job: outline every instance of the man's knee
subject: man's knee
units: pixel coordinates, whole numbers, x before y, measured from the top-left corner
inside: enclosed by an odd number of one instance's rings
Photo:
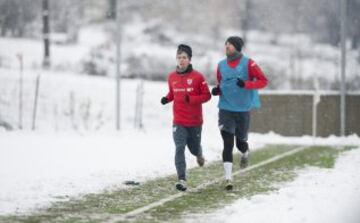
[[[245,153],[249,148],[247,141],[236,139],[236,145],[239,151],[242,151],[240,152]]]
[[[188,140],[187,145],[191,153],[192,154],[196,156],[201,152],[201,139],[200,135],[192,135]]]

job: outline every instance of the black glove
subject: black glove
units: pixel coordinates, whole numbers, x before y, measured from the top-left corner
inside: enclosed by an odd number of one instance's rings
[[[161,104],[164,105],[168,103],[168,99],[166,97],[162,97],[161,100]]]
[[[244,88],[245,86],[245,82],[242,80],[238,78],[237,80],[237,84],[240,88]]]
[[[185,95],[185,99],[184,97],[186,103],[190,103],[190,96],[189,95]]]
[[[211,94],[214,96],[216,96],[220,94],[220,88],[218,87],[214,87],[213,89],[212,87]]]

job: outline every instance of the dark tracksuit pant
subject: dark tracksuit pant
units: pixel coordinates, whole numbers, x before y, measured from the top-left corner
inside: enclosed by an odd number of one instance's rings
[[[173,137],[176,149],[175,156],[175,163],[177,174],[179,180],[186,180],[186,168],[185,151],[185,147],[188,147],[191,154],[195,156],[199,156],[202,155],[201,140],[201,134],[202,128],[201,126],[191,127],[186,127],[179,125],[173,125]]]

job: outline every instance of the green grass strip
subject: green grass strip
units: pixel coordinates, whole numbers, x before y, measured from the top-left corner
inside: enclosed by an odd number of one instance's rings
[[[322,168],[332,168],[338,155],[342,150],[336,149],[329,147],[311,147],[293,155],[280,160],[258,168],[235,177],[234,182],[235,189],[231,193],[224,190],[225,184],[221,182],[211,185],[200,193],[196,194],[190,193],[180,199],[169,202],[164,205],[151,210],[136,217],[133,222],[166,222],[171,219],[173,223],[175,218],[177,223],[190,216],[194,217],[206,213],[210,213],[217,209],[221,208],[241,198],[250,198],[257,194],[269,193],[275,190],[279,189],[279,183],[289,182],[296,177],[296,170],[309,166],[314,166]]]
[[[152,222],[166,221],[183,218],[190,214],[203,213],[222,207],[237,199],[244,197],[250,197],[255,194],[268,192],[276,189],[275,184],[292,180],[295,176],[294,170],[301,168],[305,165],[312,165],[328,168],[332,166],[339,151],[328,147],[313,147],[304,151],[278,161],[248,172],[234,179],[235,189],[233,192],[229,193],[223,190],[224,185],[220,182],[209,186],[200,192],[187,193],[182,197],[169,202],[162,206],[153,209],[136,217],[131,221],[140,222]],[[68,201],[54,203],[51,207],[29,215],[0,217],[0,222],[102,222],[113,214],[117,215],[124,214],[133,210],[150,204],[159,200],[178,193],[175,189],[174,185],[176,181],[175,175],[167,177],[159,178],[145,182],[138,186],[114,191],[107,191],[97,194],[90,194]],[[222,162],[213,162],[208,164],[203,168],[194,168],[188,171],[188,187],[193,188],[212,180],[223,176],[223,171]],[[257,151],[253,151],[251,155],[251,166],[275,156],[295,148],[295,146],[274,145],[270,145],[265,148]],[[237,152],[234,161],[234,171],[238,170],[239,156]]]

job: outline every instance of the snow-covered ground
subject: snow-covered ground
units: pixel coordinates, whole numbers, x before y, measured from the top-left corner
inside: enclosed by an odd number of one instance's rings
[[[0,38],[0,120],[4,120],[16,129],[19,122],[19,62],[16,56],[22,54],[24,62],[23,131],[7,132],[0,127],[0,215],[30,212],[40,207],[46,207],[52,202],[83,194],[101,192],[102,190],[123,187],[122,182],[126,180],[134,180],[141,181],[175,173],[175,168],[173,163],[174,149],[171,132],[171,105],[161,106],[158,100],[167,93],[167,83],[153,82],[145,82],[144,91],[143,130],[134,130],[136,91],[140,80],[125,80],[121,82],[121,132],[114,132],[115,120],[115,80],[108,78],[80,75],[82,61],[94,53],[104,53],[113,59],[114,49],[110,39],[101,26],[84,27],[80,32],[79,43],[75,45],[52,45],[52,70],[41,70],[42,54],[42,42],[35,40]],[[334,194],[346,195],[360,184],[355,180],[351,181],[346,177],[355,176],[360,168],[358,150],[354,150],[339,160],[335,170],[319,170],[311,169],[303,172],[297,180],[291,183],[277,194],[255,196],[255,200],[243,201],[218,213],[220,217],[226,214],[238,218],[235,213],[238,205],[248,205],[250,210],[254,210],[253,216],[257,216],[257,205],[264,205],[264,211],[272,207],[285,208],[284,204],[300,198],[299,206],[308,202],[323,205],[323,196],[329,196],[329,201],[338,201]],[[140,57],[146,61],[158,65],[159,61],[169,61],[170,65],[175,63],[174,57],[175,43],[173,47],[165,46],[153,42],[151,38],[142,33],[148,24],[136,21],[126,27],[128,35],[124,37],[123,55],[133,56],[132,62]],[[281,60],[286,55],[294,53],[296,42],[290,42],[291,38],[280,37],[277,47],[267,44],[273,37],[263,38],[263,33],[250,32],[254,43],[249,43],[247,50],[258,62],[265,61],[274,64],[280,69],[289,69],[289,63],[296,63],[296,56],[290,61]],[[250,134],[250,147],[256,149],[267,143],[295,144],[360,145],[359,136],[319,138],[314,140],[310,137],[283,137],[270,133],[265,135]],[[221,160],[222,143],[217,127],[217,100],[212,100],[204,105],[203,146],[207,161]],[[315,62],[328,79],[337,79],[337,49],[319,45],[315,52],[325,52],[320,61],[312,60],[308,55],[301,65],[295,64],[293,69],[298,71],[305,77],[311,76]],[[209,50],[209,54],[200,55],[201,45],[194,44],[194,65],[203,72],[214,71],[217,62],[222,56],[222,42],[219,50]],[[36,127],[37,131],[31,132],[35,85],[37,74],[41,74]],[[319,190],[324,186],[324,193],[312,196],[301,194],[301,187],[310,186],[313,178],[318,178],[315,190]],[[191,41],[187,36],[180,36],[173,30],[168,30],[166,35],[177,36],[174,40],[177,44],[183,39]],[[334,191],[326,190],[325,183],[333,184],[338,177],[344,182],[334,187]],[[311,54],[311,42],[300,40],[307,54]],[[105,59],[100,62],[114,73],[115,67]],[[317,213],[305,208],[303,214],[311,219]],[[195,160],[187,153],[188,167],[196,166]],[[287,195],[295,188],[300,192],[292,197]],[[295,214],[290,216],[292,222],[298,219]],[[151,63],[141,68],[153,69]],[[346,170],[348,174],[340,176],[341,170]],[[281,216],[285,218],[288,211],[283,211]],[[352,64],[355,57],[350,53]],[[303,207],[294,205],[293,210]],[[272,200],[279,201],[275,207]],[[346,202],[340,209],[348,207]],[[209,221],[218,217],[210,216]],[[166,74],[169,70],[161,70]],[[311,190],[305,188],[304,193]],[[343,162],[349,162],[348,167]],[[198,42],[202,42],[201,35]]]
[[[1,129],[0,134],[0,215],[29,212],[40,207],[46,207],[52,202],[83,194],[100,192],[105,189],[123,187],[122,182],[128,179],[142,181],[156,177],[176,173],[173,162],[174,150],[171,132],[171,105],[162,106],[159,102],[160,98],[167,93],[166,83],[146,81],[144,89],[143,131],[134,130],[134,125],[136,89],[140,82],[139,80],[123,80],[121,86],[122,91],[121,124],[122,130],[119,134],[113,131],[115,125],[114,110],[114,97],[115,81],[109,78],[91,77],[70,72],[50,71],[27,69],[24,73],[24,102],[23,125],[25,131],[7,132]],[[0,71],[0,116],[16,127],[18,120],[18,70],[3,68]],[[314,140],[310,137],[283,137],[270,133],[265,135],[251,134],[250,145],[253,150],[267,143],[296,144],[312,145],[312,143],[330,145],[360,145],[360,141],[358,136],[319,138]],[[217,127],[217,99],[214,99],[204,105],[203,147],[208,161],[221,159],[222,142]],[[39,103],[36,126],[38,130],[30,133],[36,75],[41,74]],[[197,166],[194,158],[187,154],[189,167]]]
[[[58,70],[74,71],[78,72],[80,68],[80,62],[89,55],[92,49],[106,42],[109,37],[103,32],[101,27],[95,25],[87,27],[83,27],[79,32],[79,39],[77,44],[61,45],[52,44],[50,50],[52,68]],[[25,69],[34,69],[38,70],[41,69],[43,58],[43,43],[41,40],[17,38],[8,38],[0,37],[0,67],[17,70],[20,66],[18,55],[21,55],[23,59],[23,65]]]
[[[36,129],[44,131],[61,131],[74,130],[78,131],[99,130],[110,130],[114,129],[115,123],[115,80],[110,78],[81,75],[69,72],[53,72],[29,70],[24,73],[23,116],[23,129],[31,129],[34,103],[36,75],[41,73],[37,114]],[[161,106],[160,101],[161,97],[167,94],[167,87],[166,83],[156,82],[147,82],[144,86],[144,119],[143,119],[145,130],[165,126],[171,125],[171,105]],[[0,69],[0,117],[9,123],[16,129],[19,122],[19,75],[16,70]],[[134,124],[136,99],[136,90],[140,83],[138,80],[125,80],[121,82],[121,124],[124,129],[133,128]],[[216,112],[216,105],[212,105],[210,110]],[[158,113],[161,110],[167,111],[162,113]]]
[[[167,130],[157,129],[149,133],[145,133],[136,131],[107,134],[88,134],[82,135],[70,133],[56,134],[24,132],[0,133],[0,214],[22,213],[46,205],[53,201],[65,199],[69,197],[89,193],[95,193],[107,189],[121,188],[123,180],[131,180],[142,181],[156,177],[175,173],[175,168],[173,163],[174,149],[170,126]],[[210,147],[208,143],[203,143],[207,160],[219,159],[218,148]],[[187,153],[189,168],[196,165],[196,160]]]
[[[140,82],[136,80],[124,80],[121,84],[121,132],[115,132],[114,103],[115,81],[109,78],[93,77],[71,73],[42,71],[36,131],[30,133],[34,91],[34,83],[37,73],[31,69],[24,76],[24,101],[23,126],[25,130],[10,132],[0,129],[0,163],[0,214],[6,214],[27,212],[48,205],[53,201],[65,199],[70,196],[75,196],[87,193],[100,192],[105,189],[121,187],[123,181],[132,179],[139,181],[175,173],[174,160],[174,147],[172,139],[172,112],[171,105],[162,106],[159,99],[167,93],[167,83],[146,82],[144,88],[143,130],[135,130],[134,126],[136,89]],[[1,107],[0,116],[15,126],[18,122],[18,94],[17,87],[18,75],[16,71],[7,69],[0,69],[1,88],[0,103]],[[202,140],[206,159],[210,161],[220,158],[221,139],[217,129],[217,116],[216,99],[204,105],[205,121]],[[195,166],[197,162],[187,154],[189,167]]]
[[[271,81],[271,87],[275,89],[312,89],[312,82],[315,77],[320,79],[320,86],[325,90],[334,89],[340,79],[339,67],[340,61],[340,50],[332,46],[314,42],[306,34],[276,34],[253,30],[248,33],[248,41],[244,49],[245,53],[259,63],[262,69],[266,71]],[[192,46],[194,55],[192,59],[195,68],[201,70],[210,80],[215,80],[215,72],[218,61],[224,57],[224,42],[228,36],[239,34],[241,30],[224,30],[220,39],[216,41],[208,36],[199,34],[195,36],[187,33],[180,33],[173,27],[165,27],[161,20],[144,21],[137,17],[123,26],[122,50],[122,73],[126,76],[135,76],[140,75],[147,78],[165,76],[175,63],[174,56],[177,44],[184,42]],[[111,24],[105,23],[103,24],[91,25],[80,28],[78,43],[71,45],[51,45],[51,53],[52,69],[70,72],[92,72],[92,65],[97,74],[102,73],[113,77],[115,73],[115,67],[114,63],[116,54],[113,33],[109,32]],[[23,55],[24,65],[27,69],[40,69],[43,60],[42,41],[25,39],[0,38],[0,67],[15,69],[19,68],[18,54]],[[359,51],[349,49],[347,53],[347,78],[352,90],[356,90],[360,84],[357,78],[359,67]],[[162,40],[159,36],[163,36],[167,41]]]
[[[320,222],[335,223],[358,223],[360,220],[360,215],[359,211],[360,207],[360,147],[358,149],[346,152],[337,161],[334,169],[323,169],[312,167],[299,171],[299,175],[295,181],[288,183],[280,188],[278,192],[255,196],[250,199],[241,199],[229,206],[212,214],[202,215],[200,218],[202,222],[222,222],[231,223],[244,222],[261,223],[265,222],[272,223],[281,223],[285,222],[300,223],[316,223]],[[198,222],[199,218],[195,217],[186,222]]]
[[[19,132],[0,132],[0,215],[28,212],[40,207],[44,207],[55,201],[63,200],[73,196],[89,193],[96,193],[106,189],[123,188],[122,181],[131,180],[143,181],[164,175],[175,174],[175,168],[173,163],[174,149],[170,126],[166,128],[159,128],[149,132],[129,131],[123,131],[119,133],[86,133],[80,134],[71,132],[65,133]],[[347,158],[350,168],[346,170],[346,176],[350,175],[354,177],[353,181],[342,178],[337,182],[338,174],[330,175],[331,171],[320,170],[313,172],[322,177],[316,181],[320,186],[329,187],[329,196],[336,194],[347,195],[341,189],[353,186],[358,188],[359,182],[355,176],[359,173],[360,166],[359,159],[359,150],[354,150],[354,159]],[[221,139],[216,128],[204,128],[203,145],[205,156],[208,161],[221,160]],[[273,134],[262,135],[258,134],[250,134],[250,145],[252,149],[256,149],[267,143],[296,143],[310,145],[314,142],[310,137],[291,138],[283,137]],[[359,137],[352,136],[343,138],[334,137],[319,139],[323,145],[340,145],[345,144],[360,145]],[[187,159],[189,168],[197,165],[195,159],[187,152]],[[313,203],[321,202],[326,193],[322,191],[321,196],[314,196]],[[292,188],[302,188],[304,184],[302,180],[294,182]],[[292,202],[294,197],[281,197],[283,202],[278,204],[281,209],[288,198]],[[336,183],[340,185],[331,192],[332,185]],[[265,200],[271,203],[269,207],[275,205],[265,196]],[[307,196],[305,202],[311,202],[311,196]],[[250,201],[254,210],[257,203]],[[327,181],[325,176],[330,176]],[[336,173],[340,172],[336,169]]]

